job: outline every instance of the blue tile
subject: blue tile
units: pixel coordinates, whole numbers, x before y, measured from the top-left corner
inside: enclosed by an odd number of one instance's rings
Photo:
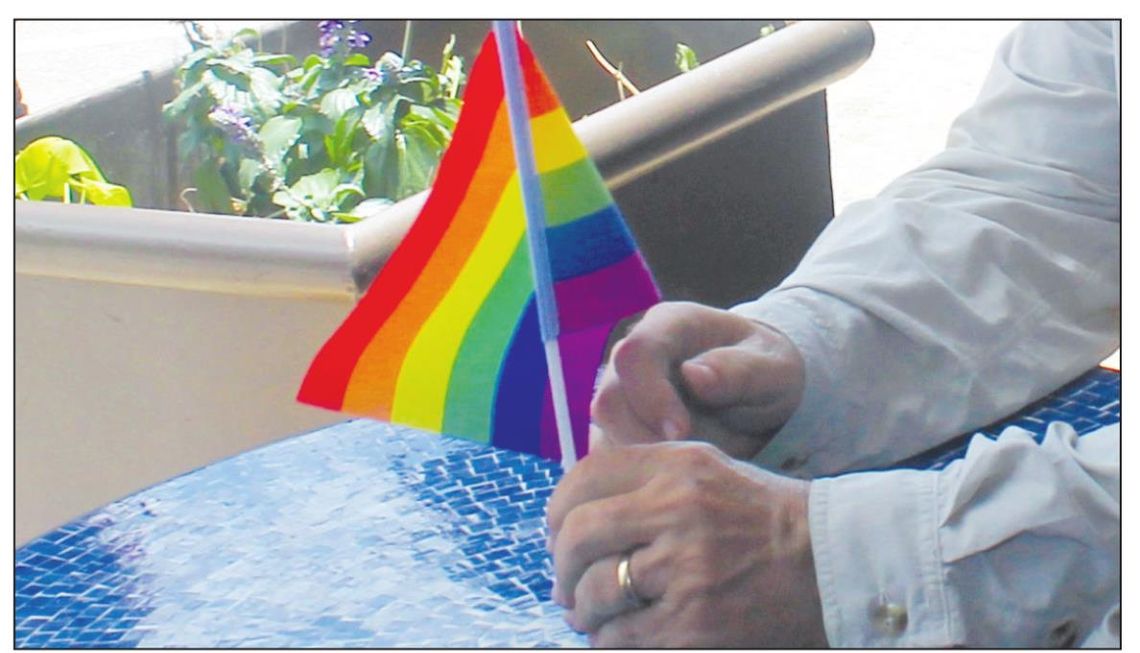
[[[1008,426],[1018,426],[1030,432],[1038,442],[1042,441],[1049,422],[1058,421],[1069,423],[1081,436],[1108,424],[1119,422],[1120,374],[1113,371],[1097,368],[1080,377],[1046,397],[1026,407],[1016,415],[977,430],[994,439]],[[971,434],[965,434],[941,446],[902,462],[899,466],[917,468],[941,469],[951,462],[964,456]],[[1107,405],[1116,407],[1115,413],[1103,413],[1099,407]]]
[[[549,600],[550,566],[543,550],[541,522],[528,522],[522,515],[544,511],[545,498],[560,475],[557,466],[525,455],[359,420],[288,439],[188,474],[104,507],[21,548],[16,555],[17,645],[30,647],[221,646],[299,647],[488,646],[494,647],[583,646],[586,640],[569,630]],[[529,611],[543,604],[541,618]]]

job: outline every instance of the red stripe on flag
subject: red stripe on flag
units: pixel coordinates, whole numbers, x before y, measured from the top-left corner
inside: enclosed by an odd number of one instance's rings
[[[441,162],[436,179],[446,179],[447,183],[434,185],[415,224],[373,281],[369,289],[354,310],[354,315],[343,323],[317,354],[298,392],[298,401],[337,410],[342,407],[345,392],[358,359],[382,323],[388,319],[420,275],[454,216],[482,159],[497,110],[503,99],[503,89],[494,37],[487,37],[469,76],[462,114],[452,141]]]
[[[528,43],[518,37],[519,57],[525,83],[529,115],[533,118],[543,115],[553,110],[558,109],[561,105],[556,93],[537,61]]]

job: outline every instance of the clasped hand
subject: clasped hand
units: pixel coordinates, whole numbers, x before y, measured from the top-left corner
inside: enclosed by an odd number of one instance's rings
[[[549,542],[557,574],[553,598],[567,609],[566,620],[597,646],[776,647],[826,645],[807,525],[808,483],[772,474],[734,459],[754,456],[797,407],[803,388],[803,362],[794,346],[778,331],[734,314],[693,304],[659,304],[617,346],[594,401],[591,452],[564,477],[548,503]]]
[[[727,311],[690,303],[658,304],[616,345],[591,406],[591,418],[595,428],[590,450],[605,446],[686,439],[706,440],[736,458],[752,458],[787,420],[801,401],[804,382],[804,364],[796,347],[782,334],[773,328]]]

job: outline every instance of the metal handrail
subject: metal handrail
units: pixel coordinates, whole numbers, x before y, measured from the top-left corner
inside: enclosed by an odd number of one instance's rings
[[[204,216],[172,211],[16,202],[15,262],[17,273],[220,292],[292,296],[349,296],[361,293],[407,232],[427,197],[425,192],[398,202],[380,217],[344,227],[220,216]],[[613,190],[692,150],[754,122],[798,100],[818,92],[857,69],[870,55],[875,39],[866,21],[805,21],[787,27],[576,122],[575,130]]]
[[[867,21],[813,21],[796,23],[765,38],[753,42],[574,123],[575,130],[612,191],[705,144],[755,122],[788,105],[820,91],[859,68],[870,56],[874,43],[873,31]],[[353,275],[362,292],[415,219],[426,197],[424,192],[390,208],[381,220],[365,221],[352,226],[353,250]]]

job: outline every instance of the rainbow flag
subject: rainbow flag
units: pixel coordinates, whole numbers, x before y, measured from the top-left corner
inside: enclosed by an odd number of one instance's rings
[[[431,191],[415,223],[352,312],[315,357],[298,393],[299,402],[456,436],[558,460],[560,453],[525,233],[526,224],[495,40],[488,36],[470,72],[461,115]],[[604,182],[573,131],[570,120],[526,43],[517,36],[534,149],[546,214],[546,235],[559,319],[558,337],[576,450],[586,452],[591,394],[608,336],[616,322],[657,302],[661,296]]]

